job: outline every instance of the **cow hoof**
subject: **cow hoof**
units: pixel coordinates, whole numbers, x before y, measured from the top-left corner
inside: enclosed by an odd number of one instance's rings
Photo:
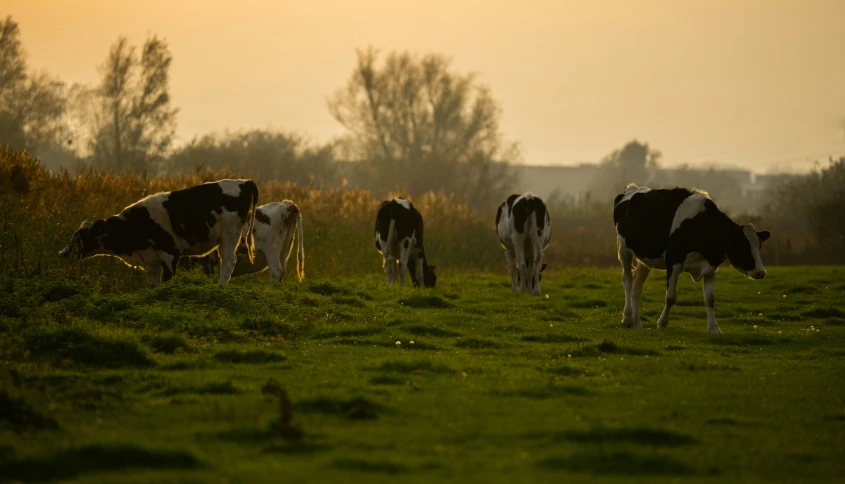
[[[661,329],[666,329],[668,325],[668,319],[666,320],[660,319],[657,324],[657,328],[663,330]]]
[[[722,331],[717,327],[713,328],[708,328],[708,333],[713,334],[722,334]]]

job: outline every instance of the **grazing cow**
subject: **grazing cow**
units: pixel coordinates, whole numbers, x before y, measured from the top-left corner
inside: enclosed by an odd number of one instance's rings
[[[255,208],[255,225],[253,229],[253,234],[255,242],[255,256],[253,261],[249,260],[247,247],[242,244],[238,247],[237,255],[238,259],[231,277],[233,277],[260,272],[269,268],[271,279],[281,282],[286,273],[288,260],[293,247],[293,240],[298,230],[297,276],[300,282],[304,277],[304,245],[302,219],[299,207],[289,199],[282,202],[274,202]],[[210,260],[211,265],[216,265],[216,254],[212,253],[206,259]]]
[[[421,280],[425,288],[434,288],[436,283],[435,266],[428,264],[425,254],[423,240],[423,219],[420,213],[409,201],[399,198],[395,198],[391,200],[383,202],[378,210],[375,227],[375,246],[383,254],[383,264],[387,276],[388,284],[394,284],[398,274],[401,285],[405,285],[405,271],[409,270],[414,288],[419,286]]]
[[[510,196],[498,209],[496,217],[497,236],[504,250],[512,280],[512,292],[517,292],[517,283],[521,292],[529,292],[540,295],[541,272],[548,266],[543,261],[543,252],[550,242],[551,229],[549,213],[543,201],[529,192],[522,195],[515,194]]]
[[[236,262],[236,251],[241,239],[245,242],[249,259],[253,259],[254,245],[252,233],[259,190],[252,180],[221,180],[180,190],[151,195],[125,208],[120,214],[96,221],[86,220],[73,235],[70,242],[59,254],[84,258],[100,255],[113,255],[123,260],[127,265],[145,269],[150,285],[157,285],[162,279],[166,282],[173,277],[180,257],[205,255],[217,249],[222,261],[219,285],[228,283]]]
[[[756,232],[752,224],[738,225],[719,209],[705,192],[681,188],[653,190],[631,184],[615,199],[614,218],[617,234],[618,256],[623,268],[623,284],[626,297],[622,324],[627,327],[640,328],[640,303],[643,286],[651,268],[667,270],[667,287],[664,309],[658,321],[658,329],[664,329],[668,324],[669,312],[677,297],[677,282],[681,272],[688,272],[696,283],[702,278],[709,333],[721,333],[714,315],[714,292],[715,274],[722,263],[728,262],[738,271],[755,279],[762,279],[766,274],[760,255],[761,244],[771,236],[769,231]],[[632,263],[636,259],[636,274],[632,277]]]

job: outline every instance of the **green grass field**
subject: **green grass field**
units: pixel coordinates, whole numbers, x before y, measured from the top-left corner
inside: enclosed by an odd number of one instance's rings
[[[707,335],[701,286],[683,277],[668,331],[653,329],[662,306],[664,274],[653,274],[644,292],[643,331],[627,330],[621,327],[623,296],[619,270],[575,269],[544,275],[543,297],[511,294],[508,275],[441,273],[436,291],[387,287],[382,274],[356,279],[271,283],[266,273],[239,279],[223,288],[196,272],[152,289],[112,290],[36,280],[4,279],[0,299],[0,481],[151,482],[377,482],[400,479],[406,482],[563,482],[588,480],[657,482],[689,478],[698,481],[837,481],[845,475],[845,267],[771,268],[765,280],[752,281],[725,267],[716,278],[716,314],[724,335]],[[279,398],[261,392],[269,378],[279,382],[293,401],[293,423],[281,430]],[[130,271],[115,261],[113,271]]]

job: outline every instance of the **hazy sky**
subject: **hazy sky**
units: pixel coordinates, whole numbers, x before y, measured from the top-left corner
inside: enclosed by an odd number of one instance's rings
[[[316,141],[325,141],[343,132],[326,110],[326,97],[345,84],[355,63],[355,49],[371,45],[384,51],[441,52],[453,57],[455,69],[477,72],[503,106],[502,130],[507,138],[521,143],[526,164],[569,164],[596,160],[635,137],[663,151],[665,163],[717,163],[748,167],[760,172],[775,168],[806,169],[808,161],[845,153],[845,0],[707,0],[615,1],[381,0],[224,1],[148,0],[139,3],[114,0],[1,0],[0,16],[12,15],[20,24],[31,68],[48,70],[66,81],[94,83],[111,44],[122,34],[138,45],[152,32],[168,39],[172,53],[172,99],[178,108],[179,142],[212,130],[272,127],[304,133]]]

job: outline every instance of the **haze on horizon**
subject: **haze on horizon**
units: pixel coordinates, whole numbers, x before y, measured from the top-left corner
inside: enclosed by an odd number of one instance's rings
[[[433,51],[451,56],[456,70],[476,72],[503,108],[502,129],[506,139],[520,142],[526,164],[571,164],[596,161],[634,137],[663,152],[663,164],[738,166],[761,172],[776,170],[805,171],[816,161],[845,154],[845,28],[845,0],[673,1],[669,0],[580,2],[567,1],[430,0],[424,4],[389,0],[292,2],[288,1],[150,1],[132,4],[105,0],[5,0],[0,16],[11,15],[19,22],[30,68],[54,73],[68,83],[95,83],[110,46],[121,34],[138,44],[150,33],[166,37],[173,55],[171,91],[174,106],[179,107],[177,145],[207,132],[272,127],[302,133],[321,143],[344,132],[326,108],[326,98],[345,84],[355,63],[355,49],[406,50],[422,54]]]

